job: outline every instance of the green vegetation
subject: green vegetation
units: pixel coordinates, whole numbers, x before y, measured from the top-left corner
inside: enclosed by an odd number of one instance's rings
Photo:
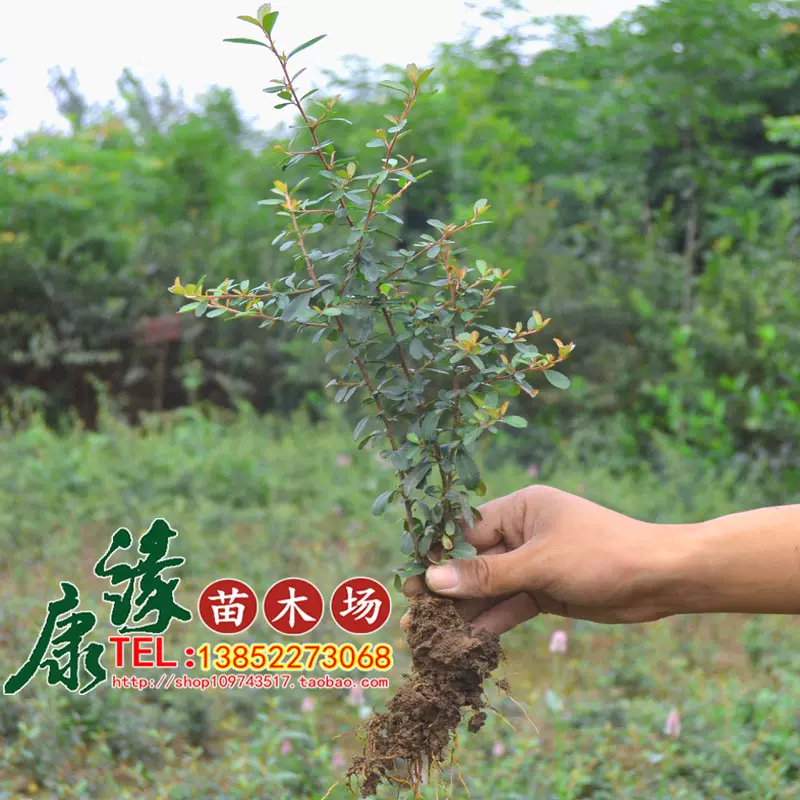
[[[380,454],[395,467],[395,485],[377,496],[371,507],[377,517],[396,499],[403,503],[405,517],[399,546],[410,560],[395,571],[398,590],[405,578],[423,573],[430,563],[475,555],[476,549],[466,542],[458,520],[473,524],[470,490],[481,496],[488,491],[471,452],[484,433],[498,434],[504,424],[517,429],[528,427],[526,418],[508,413],[511,397],[539,394],[528,381],[541,373],[556,388],[569,388],[569,378],[553,369],[567,358],[575,346],[556,339],[556,354],[543,353],[532,343],[549,322],[535,309],[524,323],[506,321],[496,328],[485,323],[501,292],[514,289],[505,283],[509,273],[478,259],[474,267],[456,244],[462,233],[488,222],[480,218],[489,210],[486,199],[476,199],[468,218],[460,222],[426,221],[431,231],[406,248],[395,249],[396,227],[403,224],[394,208],[429,172],[418,172],[424,160],[400,143],[414,132],[415,106],[433,95],[422,88],[433,70],[408,64],[403,81],[381,84],[399,95],[396,113],[384,115],[391,125],[377,130],[365,147],[380,151],[380,155],[344,156],[329,125],[351,121],[337,116],[333,100],[312,114],[303,100],[316,92],[298,89],[293,57],[325,37],[320,35],[287,52],[277,46],[274,30],[279,14],[264,3],[256,16],[238,17],[258,29],[259,39],[235,38],[225,41],[267,48],[279,74],[265,91],[278,97],[277,110],[289,106],[300,118],[291,149],[283,149],[285,169],[304,161],[305,174],[298,183],[274,182],[273,198],[260,201],[285,221],[272,245],[291,255],[295,268],[273,281],[253,285],[249,279],[226,279],[214,288],[203,287],[204,278],[183,285],[179,275],[169,290],[187,301],[178,312],[226,321],[250,318],[263,329],[286,327],[300,335],[312,333],[327,361],[342,362],[341,373],[330,381],[336,404],[359,398],[363,409],[352,434],[360,450],[368,444],[387,448]],[[325,180],[324,194],[315,198],[307,187],[319,173]],[[344,245],[327,252],[315,246],[326,234],[329,241],[345,239]]]
[[[521,451],[556,447],[562,435],[591,428],[601,449],[611,442],[634,462],[653,456],[656,434],[666,433],[688,451],[725,465],[733,458],[764,459],[798,486],[800,312],[796,288],[798,251],[797,118],[800,113],[800,13],[793,2],[754,5],[747,0],[670,0],[626,14],[605,29],[593,30],[571,17],[554,24],[545,50],[526,56],[542,28],[518,24],[482,46],[470,39],[440,48],[424,111],[426,123],[404,139],[404,148],[425,155],[432,172],[395,209],[405,226],[397,234],[401,248],[430,230],[426,219],[468,219],[476,197],[491,198],[493,224],[467,231],[462,244],[493,267],[510,270],[516,290],[500,297],[494,322],[527,318],[532,307],[558,316],[558,336],[582,348],[572,391],[546,394],[541,423],[515,438]],[[163,293],[177,275],[207,275],[211,286],[233,275],[269,282],[285,274],[290,257],[269,245],[282,228],[271,209],[259,205],[280,173],[282,134],[256,135],[244,122],[228,90],[214,88],[190,110],[164,89],[153,97],[129,71],[120,79],[121,113],[95,109],[77,89],[75,76],[56,75],[53,88],[74,129],[70,135],[33,134],[1,158],[6,179],[0,187],[0,267],[7,283],[0,304],[0,363],[4,394],[42,390],[54,419],[58,410],[75,404],[90,421],[96,404],[88,372],[106,380],[131,415],[200,398],[231,405],[242,396],[262,410],[320,406],[325,382],[338,373],[310,342],[288,341],[286,332],[184,319],[180,342],[142,321],[174,312],[179,300]],[[403,75],[403,69],[387,68],[376,75],[343,77],[308,101],[342,93],[337,109],[354,123],[337,131],[342,156],[358,152],[384,113],[396,113],[396,92],[368,86]],[[526,415],[531,407],[521,399],[511,413]],[[338,243],[320,239],[319,249],[334,250]],[[230,36],[243,24],[232,18]]]
[[[755,5],[746,0],[665,0],[593,31],[573,17],[551,24],[546,49],[528,56],[542,27],[505,24],[505,33],[480,46],[473,38],[441,48],[424,103],[425,120],[403,142],[434,170],[396,205],[395,249],[411,248],[436,220],[468,220],[476,198],[491,198],[491,224],[462,232],[470,257],[509,273],[516,291],[499,294],[489,325],[527,318],[534,307],[558,321],[556,335],[579,346],[565,369],[573,384],[567,393],[544,386],[534,405],[523,394],[513,398],[507,414],[536,420],[527,429],[502,429],[478,453],[491,498],[540,480],[652,522],[696,520],[766,504],[800,502],[800,191],[800,11],[792,1]],[[290,148],[284,130],[259,135],[248,127],[228,90],[214,87],[190,109],[164,86],[153,96],[127,71],[119,81],[122,112],[97,109],[79,92],[75,75],[54,74],[52,87],[72,132],[32,134],[0,157],[0,397],[0,662],[4,676],[24,661],[60,580],[72,580],[108,632],[103,583],[91,571],[120,524],[138,533],[160,515],[181,532],[173,550],[187,559],[177,597],[189,608],[211,578],[234,574],[261,591],[288,573],[309,577],[327,594],[346,576],[363,573],[387,582],[404,516],[398,503],[374,518],[372,498],[394,487],[393,469],[374,446],[355,451],[351,429],[364,414],[356,406],[336,407],[323,387],[342,370],[336,355],[282,330],[174,314],[181,300],[166,293],[176,276],[275,282],[289,270],[290,254],[270,245],[282,229],[273,209],[258,205],[278,179],[294,183],[275,144]],[[536,727],[504,695],[491,691],[496,715],[478,736],[461,733],[458,751],[472,798],[798,798],[800,633],[793,619],[721,615],[618,628],[541,617],[503,638],[512,688]],[[0,699],[0,798],[319,798],[360,748],[354,728],[390,691],[368,690],[366,705],[340,691],[317,691],[313,711],[300,691],[141,692],[102,689],[83,697],[47,687],[40,674],[21,693]],[[340,76],[312,98],[324,102],[340,90],[340,154],[353,155],[374,135],[374,120],[396,112],[397,94],[376,84],[404,78],[404,69],[389,66],[377,74]],[[395,645],[394,687],[408,664],[397,612],[375,639]],[[167,639],[169,654],[209,639],[195,619]],[[566,654],[548,652],[549,636],[560,627],[570,635]],[[326,617],[315,639],[347,640]],[[672,707],[682,715],[678,738],[663,733]],[[274,640],[259,621],[242,639]],[[453,796],[467,797],[453,768]],[[341,246],[321,232],[320,250]]]
[[[347,425],[335,418],[315,427],[313,440],[305,417],[279,422],[244,408],[237,417],[209,419],[191,409],[146,419],[138,430],[103,414],[99,431],[69,430],[58,436],[38,421],[0,442],[0,546],[6,554],[0,585],[0,663],[16,668],[26,656],[60,580],[76,582],[86,607],[97,612],[102,636],[109,632],[107,607],[100,600],[106,585],[91,572],[119,524],[139,533],[159,514],[181,532],[171,551],[186,558],[177,599],[190,608],[208,579],[235,574],[261,592],[287,573],[307,576],[327,595],[345,575],[364,574],[386,580],[403,514],[398,506],[376,520],[369,511],[371,497],[393,481],[390,465],[376,466],[376,450],[355,452]],[[491,690],[492,701],[517,732],[493,714],[480,735],[460,734],[459,757],[473,798],[794,797],[798,777],[800,737],[796,712],[800,635],[793,619],[725,616],[676,619],[627,628],[540,618],[504,638],[510,662],[503,668],[536,728],[501,693]],[[319,798],[343,771],[338,756],[348,757],[360,747],[354,731],[361,717],[345,691],[308,692],[317,705],[304,713],[303,693],[263,690],[138,692],[101,688],[84,697],[48,687],[40,674],[20,694],[0,701],[0,797],[129,798]],[[538,465],[540,480],[656,522],[693,520],[763,503],[772,479],[768,473],[730,471],[719,479],[703,461],[690,461],[665,446],[659,471],[618,477],[606,457],[582,463],[573,447]],[[167,633],[167,657],[209,639],[195,619]],[[389,626],[371,639],[393,643],[398,659],[388,678],[396,686],[407,663],[397,611]],[[525,472],[508,463],[486,474],[496,496],[527,484]],[[566,655],[548,653],[548,634],[560,626],[570,633]],[[671,707],[680,709],[683,730],[677,740],[662,734]],[[236,641],[275,641],[262,620]],[[348,641],[326,616],[316,640]],[[381,705],[389,695],[385,690],[366,690],[367,705]],[[331,797],[351,796],[340,786]]]

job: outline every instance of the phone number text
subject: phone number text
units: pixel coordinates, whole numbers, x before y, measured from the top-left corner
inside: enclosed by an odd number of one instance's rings
[[[379,644],[365,643],[358,646],[351,643],[340,644],[330,643],[278,643],[232,644],[223,642],[218,644],[204,643],[196,649],[200,669],[204,671],[285,671],[298,672],[319,669],[326,671],[342,670],[387,671],[393,667],[393,650],[391,645],[383,643]]]

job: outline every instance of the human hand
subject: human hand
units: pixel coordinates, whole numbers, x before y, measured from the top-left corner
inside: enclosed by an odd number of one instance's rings
[[[456,599],[460,615],[475,626],[500,634],[542,612],[605,623],[628,623],[652,621],[672,613],[664,591],[670,580],[672,562],[669,529],[677,540],[684,526],[648,524],[629,517],[572,494],[542,485],[534,485],[480,506],[482,519],[465,531],[466,538],[479,552],[474,558],[449,560],[445,565],[428,567],[425,579],[429,589],[442,596]],[[421,575],[407,580],[403,590],[409,598],[424,591]]]

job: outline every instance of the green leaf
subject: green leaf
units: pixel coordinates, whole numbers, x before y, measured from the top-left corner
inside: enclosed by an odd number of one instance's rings
[[[401,538],[401,542],[400,547],[401,551],[406,555],[412,555],[415,551],[413,538],[410,533],[404,532]]]
[[[310,299],[310,295],[307,293],[294,297],[283,311],[282,318],[284,322],[289,322],[295,319],[297,316],[308,308]]]
[[[549,383],[555,387],[564,390],[568,389],[570,385],[570,381],[568,377],[558,371],[552,370],[546,370],[544,374]]]
[[[520,416],[510,415],[502,418],[502,422],[516,428],[524,428],[528,426],[528,421],[524,418]]]
[[[409,92],[406,88],[401,85],[392,82],[387,81],[379,83],[379,85],[390,89],[398,92],[402,94],[407,96]]]
[[[194,310],[198,306],[198,302],[192,302],[183,306],[179,309],[177,313],[187,313]]]
[[[354,430],[353,437],[354,440],[358,440],[358,439],[369,422],[373,417],[371,416],[366,416],[359,421],[356,426]]]
[[[385,141],[379,138],[375,138],[366,143],[366,147],[372,148],[385,146]]]
[[[334,307],[330,307],[323,309],[322,313],[329,317],[340,316],[342,313],[341,309]]]
[[[307,41],[300,45],[290,52],[287,56],[287,60],[296,54],[304,50],[325,38],[327,34],[322,34]]]
[[[396,577],[404,579],[425,573],[428,567],[415,560],[414,561],[408,562],[402,566],[393,570]]]
[[[474,557],[477,553],[476,547],[464,541],[455,544],[453,548],[449,551],[449,555],[453,558],[469,558]]]
[[[239,37],[235,38],[230,38],[222,40],[225,42],[255,45],[265,47],[269,49],[267,44],[248,38],[244,38]]]
[[[473,443],[480,437],[483,432],[482,428],[476,426],[476,427],[469,428],[462,438],[465,445],[469,445]]]
[[[208,307],[209,303],[208,301],[200,301],[195,309],[195,317],[202,317]]]
[[[362,258],[360,264],[361,271],[365,279],[370,282],[376,281],[379,276],[379,268],[377,263],[370,257],[365,258],[366,254],[362,252]]]
[[[473,510],[468,501],[468,495],[460,491],[449,490],[446,495],[447,499],[452,503],[456,504],[460,507],[462,517],[467,525],[472,526],[474,521]]]
[[[384,435],[379,431],[376,430],[368,434],[358,443],[357,448],[361,451],[367,444],[374,439],[377,439]]]
[[[241,15],[236,18],[245,21],[256,26],[260,29],[262,28],[261,22],[257,19],[251,16],[245,15]]]
[[[388,457],[395,469],[399,471],[406,471],[411,465],[405,454],[400,451],[392,450],[388,452]]]
[[[432,469],[432,465],[424,462],[412,468],[406,475],[403,482],[403,489],[406,495],[407,495],[422,484]]]
[[[279,14],[280,13],[276,11],[269,13],[265,14],[262,18],[262,26],[264,30],[269,35],[272,31]]]
[[[423,438],[427,441],[434,440],[440,416],[441,415],[434,411],[427,414],[423,419],[420,426],[420,432]]]
[[[476,489],[480,483],[480,473],[476,463],[470,454],[464,447],[460,447],[457,451],[454,460],[456,469],[461,480],[467,489]]]
[[[418,551],[421,556],[425,556],[430,548],[432,543],[433,531],[429,529],[429,530],[425,532],[418,542]]]
[[[394,494],[394,490],[389,490],[379,495],[375,500],[372,506],[372,514],[379,517],[384,511],[388,503]]]
[[[418,360],[422,358],[424,354],[424,350],[422,342],[418,338],[413,338],[409,346],[409,352],[412,358]]]

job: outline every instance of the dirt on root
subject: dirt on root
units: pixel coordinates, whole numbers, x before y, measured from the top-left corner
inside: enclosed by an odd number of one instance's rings
[[[412,601],[406,636],[412,654],[412,670],[387,705],[387,711],[374,714],[366,724],[366,742],[363,755],[355,757],[347,777],[357,777],[363,798],[374,795],[381,782],[401,783],[418,791],[425,765],[444,761],[447,749],[464,713],[470,713],[469,732],[479,731],[486,719],[483,683],[498,665],[502,652],[498,636],[482,630],[474,630],[460,618],[453,601],[424,594]],[[400,778],[396,773],[397,759],[404,761],[408,777]]]

